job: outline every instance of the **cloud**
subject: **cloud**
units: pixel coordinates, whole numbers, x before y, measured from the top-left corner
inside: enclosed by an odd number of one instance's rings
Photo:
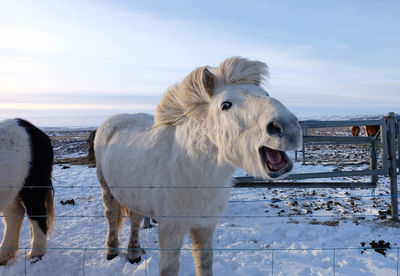
[[[33,3],[27,1],[20,4],[8,2],[0,15],[0,34],[4,43],[0,43],[0,101],[3,105],[0,114],[4,114],[6,106],[9,113],[15,102],[19,104],[18,109],[36,110],[32,103],[50,111],[60,108],[66,112],[81,110],[110,112],[114,110],[107,105],[112,102],[116,110],[142,110],[147,103],[147,108],[154,107],[160,95],[172,84],[180,80],[198,65],[217,65],[224,59],[234,55],[239,55],[264,61],[269,65],[271,74],[270,84],[267,88],[271,94],[294,108],[302,107],[316,113],[319,106],[326,111],[329,104],[334,109],[357,111],[354,106],[362,108],[378,105],[393,108],[400,105],[400,99],[397,95],[400,84],[400,70],[397,64],[374,63],[366,58],[351,58],[351,54],[358,50],[348,41],[332,43],[322,51],[323,46],[315,41],[278,41],[285,35],[290,35],[290,30],[284,29],[285,24],[279,24],[263,29],[264,25],[254,27],[252,32],[246,33],[252,26],[239,22],[232,23],[232,18],[216,12],[211,21],[207,16],[191,20],[184,16],[161,16],[136,9],[134,4],[121,7],[107,2],[48,2]],[[136,102],[137,98],[126,98],[127,95],[155,95],[148,103]],[[327,51],[335,48],[346,52],[350,59]],[[335,41],[335,32],[329,42]],[[254,22],[263,23],[262,17]],[[123,99],[111,101],[113,97]],[[246,19],[252,14],[248,11]]]
[[[137,104],[133,103],[123,104],[118,104],[117,107],[112,105],[104,104],[81,104],[73,103],[75,104],[53,103],[40,104],[34,103],[18,102],[16,103],[0,103],[0,109],[5,110],[23,110],[27,112],[32,111],[68,111],[72,112],[77,111],[85,111],[89,112],[96,111],[115,111],[116,109],[123,110],[143,110],[152,111],[156,108],[156,104]]]
[[[0,25],[0,34],[3,39],[0,48],[2,51],[7,50],[16,52],[31,53],[44,53],[48,54],[57,53],[62,51],[63,39],[59,36],[55,36],[54,33],[47,33],[43,31],[33,28],[25,26],[20,26]]]

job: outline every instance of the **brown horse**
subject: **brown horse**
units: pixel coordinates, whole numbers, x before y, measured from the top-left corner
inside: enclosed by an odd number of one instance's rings
[[[359,136],[360,134],[360,127],[358,126],[352,126],[351,125],[350,130],[353,136]]]
[[[363,128],[367,136],[373,137],[376,136],[376,135],[380,129],[380,125],[370,125],[368,126],[363,126]]]

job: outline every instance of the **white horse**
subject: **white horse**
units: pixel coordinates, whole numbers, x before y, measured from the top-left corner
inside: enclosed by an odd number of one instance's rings
[[[31,248],[28,258],[40,258],[45,254],[47,245],[47,235],[52,229],[54,215],[53,204],[53,191],[51,177],[53,158],[53,150],[48,136],[28,122],[20,119],[11,119],[0,122],[0,211],[3,215],[3,219],[5,226],[3,238],[0,248],[0,265],[5,265],[9,259],[15,257],[18,247],[18,243],[22,222],[26,211],[30,219],[31,229]]]
[[[216,68],[200,67],[191,72],[182,82],[170,87],[161,100],[156,110],[155,117],[146,114],[118,115],[110,118],[98,129],[95,140],[95,153],[97,161],[97,175],[103,191],[103,200],[108,228],[106,243],[106,254],[108,259],[114,258],[118,253],[118,231],[121,224],[121,217],[127,210],[131,220],[131,231],[127,257],[130,262],[138,262],[144,251],[140,247],[138,236],[138,229],[142,216],[154,217],[159,222],[159,241],[161,250],[160,275],[177,275],[179,267],[179,253],[186,233],[191,233],[193,253],[197,275],[212,275],[212,239],[218,218],[225,208],[230,192],[232,174],[236,168],[242,168],[262,178],[276,178],[285,176],[292,168],[292,162],[284,152],[297,148],[301,142],[301,132],[297,118],[260,86],[268,73],[267,64],[238,57],[233,57],[224,61]]]

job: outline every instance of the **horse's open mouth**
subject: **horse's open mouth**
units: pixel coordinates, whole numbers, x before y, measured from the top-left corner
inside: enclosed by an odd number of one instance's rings
[[[268,174],[271,178],[275,178],[280,176],[288,172],[292,169],[292,163],[289,159],[285,152],[277,150],[275,150],[265,146],[263,146],[259,148],[259,152],[261,157],[261,160],[264,165],[266,169]]]

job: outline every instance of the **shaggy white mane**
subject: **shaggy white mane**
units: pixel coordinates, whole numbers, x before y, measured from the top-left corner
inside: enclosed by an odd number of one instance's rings
[[[260,86],[266,79],[268,75],[268,68],[266,64],[262,62],[249,60],[241,57],[232,57],[222,62],[218,67],[212,68],[207,66],[199,67],[192,71],[189,75],[185,77],[183,81],[170,87],[163,96],[157,107],[155,115],[155,125],[179,125],[186,117],[201,118],[202,114],[206,114],[211,95],[206,90],[202,81],[202,75],[205,68],[209,69],[214,76],[214,81],[215,87],[223,85],[230,85],[247,84]]]

